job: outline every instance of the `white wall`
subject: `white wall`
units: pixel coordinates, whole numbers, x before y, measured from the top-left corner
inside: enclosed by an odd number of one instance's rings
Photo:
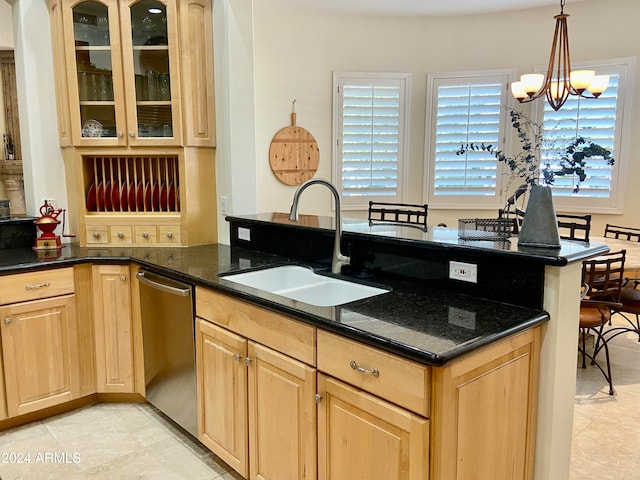
[[[13,35],[12,14],[11,6],[7,2],[6,0],[0,0],[0,50],[5,49],[13,49],[14,47]]]
[[[407,202],[423,204],[424,155],[424,133],[426,78],[429,72],[456,71],[499,68],[515,68],[517,75],[533,71],[534,66],[547,64],[558,6],[497,14],[460,17],[403,17],[347,16],[295,8],[275,0],[261,0],[254,5],[256,128],[259,211],[287,211],[294,188],[281,184],[269,169],[268,148],[274,133],[288,124],[291,101],[295,98],[298,123],[314,135],[320,147],[320,165],[317,176],[331,179],[332,75],[333,70],[388,71],[408,72],[412,74],[411,119]],[[636,56],[640,53],[640,32],[636,20],[640,15],[640,3],[636,0],[585,0],[567,6],[572,62]],[[640,225],[640,211],[634,207],[635,190],[633,185],[627,185],[625,196],[626,209],[623,216],[594,216],[594,233],[602,232],[605,222]],[[329,195],[321,190],[312,194],[310,190],[300,210],[308,213],[330,214]],[[447,222],[452,226],[466,212],[429,209],[429,223]],[[628,180],[640,178],[640,163],[633,158],[616,157],[617,161],[629,163],[626,171]],[[635,82],[634,117],[640,120],[638,82]],[[629,153],[640,149],[640,138],[632,135]],[[473,211],[473,216],[496,213]]]

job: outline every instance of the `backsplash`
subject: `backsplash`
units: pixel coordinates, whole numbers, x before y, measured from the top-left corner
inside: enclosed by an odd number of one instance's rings
[[[500,254],[490,249],[467,247],[436,242],[345,231],[342,238],[343,251],[351,255],[351,266],[345,273],[362,278],[392,275],[420,283],[426,288],[436,288],[531,308],[542,309],[545,263],[535,256]],[[265,221],[259,216],[227,217],[230,224],[231,245],[286,257],[294,260],[330,266],[333,247],[334,231],[317,225],[324,224],[322,220],[301,225],[284,221]],[[449,278],[450,261],[477,265],[477,284]]]
[[[35,246],[36,232],[36,225],[33,223],[37,218],[26,217],[28,218],[18,218],[0,219],[0,248],[5,249],[31,247]]]

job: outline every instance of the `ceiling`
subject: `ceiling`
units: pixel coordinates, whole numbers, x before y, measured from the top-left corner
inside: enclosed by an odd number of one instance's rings
[[[348,14],[411,16],[418,15],[430,16],[461,15],[506,11],[556,5],[560,12],[560,0],[275,0],[281,3],[293,6],[297,8],[303,7]],[[573,3],[583,0],[566,0],[566,3]]]

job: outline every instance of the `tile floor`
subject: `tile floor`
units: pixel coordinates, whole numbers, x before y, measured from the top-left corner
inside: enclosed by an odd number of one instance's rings
[[[167,421],[148,404],[98,404],[0,433],[0,480],[75,480],[79,479],[134,480],[240,480],[239,476],[200,444]],[[601,480],[629,480],[639,478],[640,465],[640,342],[631,333],[620,336],[612,342],[611,350],[615,395],[609,396],[606,382],[596,367],[588,365],[586,370],[578,369],[577,393],[575,403],[574,430],[570,480],[593,478]],[[30,455],[30,463],[17,463],[19,454]],[[617,317],[615,323],[623,323]]]
[[[229,467],[162,416],[149,404],[106,403],[91,406],[36,422],[0,433],[0,480],[75,480],[79,479],[138,480],[240,480],[241,476],[229,471]],[[21,453],[23,462],[30,455],[30,463],[16,463]]]
[[[608,384],[597,367],[589,365],[587,360],[587,369],[578,368],[577,387],[575,406],[570,480],[591,478],[601,480],[631,480],[640,478],[640,343],[636,334],[626,333],[617,337],[610,342],[610,352],[613,383],[615,396],[608,395]],[[618,315],[613,315],[613,325],[629,325]],[[605,366],[603,352],[597,357]]]

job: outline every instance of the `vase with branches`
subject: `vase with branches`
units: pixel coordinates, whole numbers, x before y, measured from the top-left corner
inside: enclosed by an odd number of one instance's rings
[[[530,196],[527,210],[529,221],[524,222],[519,237],[519,244],[538,246],[560,247],[559,238],[552,199],[550,186],[554,184],[556,177],[575,175],[573,192],[578,193],[582,182],[587,179],[587,161],[594,157],[604,159],[609,166],[615,163],[610,150],[579,135],[561,147],[556,146],[557,140],[545,138],[543,126],[533,121],[522,112],[511,108],[505,108],[509,113],[511,125],[516,132],[521,150],[513,154],[508,153],[494,145],[483,143],[472,143],[462,144],[457,154],[462,155],[468,152],[485,152],[495,157],[497,161],[505,164],[509,170],[510,179],[520,179],[523,184],[518,187],[515,194],[510,197],[504,211],[509,212],[515,198],[530,190]],[[556,151],[558,156],[555,161],[549,160],[540,165],[543,151]],[[548,205],[541,210],[539,205],[534,202],[534,198]],[[531,206],[542,213],[531,213]]]

